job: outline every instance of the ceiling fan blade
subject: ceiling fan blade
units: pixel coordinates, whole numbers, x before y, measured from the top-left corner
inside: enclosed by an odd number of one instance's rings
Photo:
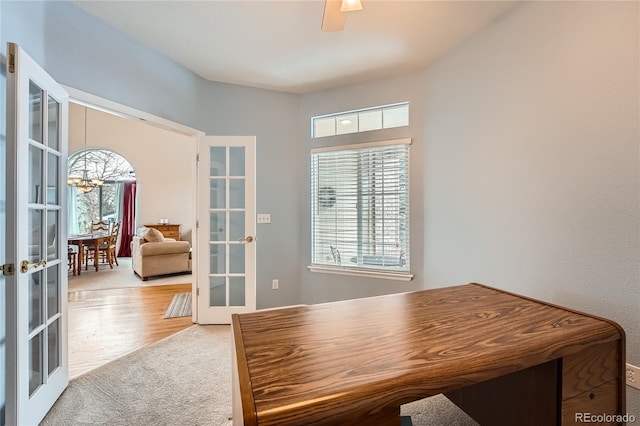
[[[347,12],[339,11],[343,0],[325,0],[325,5],[323,18],[322,25],[322,31],[329,32],[336,31],[340,31],[344,29],[345,24]]]

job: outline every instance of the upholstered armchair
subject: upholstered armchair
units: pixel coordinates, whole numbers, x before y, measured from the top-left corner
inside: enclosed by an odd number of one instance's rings
[[[140,227],[133,238],[131,244],[132,269],[138,275],[145,281],[152,276],[187,272],[191,272],[190,243],[187,241],[176,241],[173,239],[165,238],[160,231],[152,228]]]

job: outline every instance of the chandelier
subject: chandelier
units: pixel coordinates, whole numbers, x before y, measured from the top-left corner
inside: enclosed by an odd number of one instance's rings
[[[74,177],[70,176],[68,179],[68,185],[76,188],[83,193],[87,193],[91,191],[95,188],[104,184],[104,181],[101,179],[89,179],[88,175],[87,160],[87,107],[85,107],[84,112],[84,143],[85,147],[83,155],[84,155],[84,168],[82,171],[82,177]]]

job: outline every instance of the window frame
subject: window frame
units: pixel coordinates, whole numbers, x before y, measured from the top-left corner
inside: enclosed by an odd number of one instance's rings
[[[365,143],[316,148],[311,150],[310,177],[311,190],[310,194],[311,208],[310,212],[311,218],[311,241],[310,246],[311,263],[308,267],[309,271],[314,272],[363,277],[388,279],[400,281],[410,281],[413,277],[410,268],[410,201],[410,171],[409,167],[411,138],[397,139]],[[318,185],[318,176],[314,176],[314,155],[330,152],[345,151],[362,151],[374,148],[387,147],[406,144],[407,148],[405,161],[407,166],[405,179],[406,185],[406,220],[405,224],[406,230],[406,258],[407,266],[406,270],[388,268],[358,265],[336,265],[328,263],[315,263],[314,251],[318,249],[316,245],[316,235],[315,230],[318,220],[315,216],[317,212],[317,207],[313,205],[315,200],[317,205],[318,189],[313,188],[314,184]],[[358,230],[366,224],[358,219]],[[358,250],[362,250],[362,241],[357,241]],[[361,185],[357,181],[355,185]]]

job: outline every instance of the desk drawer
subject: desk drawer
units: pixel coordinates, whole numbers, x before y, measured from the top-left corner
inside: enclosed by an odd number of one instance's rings
[[[171,238],[176,240],[180,240],[180,233],[177,231],[160,231],[162,232],[164,237],[167,238]]]
[[[619,414],[618,401],[618,396],[620,383],[619,380],[613,380],[574,397],[563,401],[562,406],[562,426],[571,425],[583,425],[587,423],[594,425],[606,425],[619,424],[607,418],[602,418],[602,422],[593,421],[602,416],[612,416]],[[585,417],[590,415],[590,418]]]
[[[620,377],[619,363],[620,358],[619,347],[619,342],[617,341],[586,348],[578,353],[563,358],[562,374],[563,378],[562,391],[562,399],[568,399],[590,390],[605,383],[607,383]]]

